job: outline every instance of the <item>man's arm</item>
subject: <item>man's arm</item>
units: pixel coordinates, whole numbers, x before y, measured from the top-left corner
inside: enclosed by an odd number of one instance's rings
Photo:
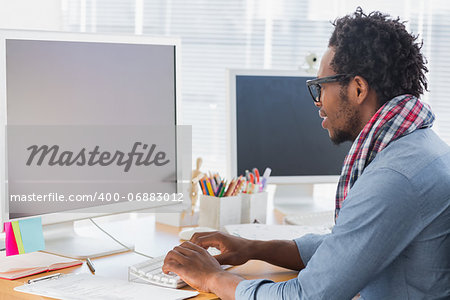
[[[350,299],[358,293],[399,255],[423,229],[423,225],[419,216],[420,212],[420,206],[416,199],[416,193],[410,182],[402,174],[390,169],[381,169],[371,172],[367,168],[364,175],[360,177],[350,191],[341,210],[332,234],[326,235],[309,261],[297,278],[286,282],[274,283],[269,281],[251,280],[240,281],[236,289],[236,299]],[[309,235],[296,240],[301,256],[310,245],[314,236]]]
[[[284,240],[274,240],[272,241],[254,241],[253,246],[253,254],[251,259],[261,260],[267,262],[271,264],[290,269],[295,270],[300,270],[305,267],[296,244],[294,241]]]
[[[211,270],[201,273],[197,273],[198,264],[208,264],[207,253],[203,248],[194,245],[206,253],[204,257],[189,253],[189,260],[181,259],[174,253],[169,253],[166,258],[175,259],[175,263],[165,265],[165,271],[173,271],[194,286],[206,281],[205,289],[227,299],[236,286],[235,299],[351,299],[394,260],[410,243],[423,228],[419,216],[419,206],[416,199],[416,193],[406,177],[390,169],[381,169],[371,172],[368,167],[352,188],[341,210],[332,234],[326,235],[309,261],[297,278],[285,282],[275,283],[265,280],[243,280],[232,274],[224,275],[222,270]],[[304,252],[303,247],[312,236],[306,236],[297,240],[299,253]],[[175,264],[182,265],[182,271],[175,269]],[[276,254],[277,249],[265,249]]]
[[[185,242],[168,253],[164,261],[163,271],[167,273],[172,271],[178,274],[187,283],[198,290],[206,292],[211,292],[223,299],[234,299],[237,286],[244,278],[222,270],[217,260],[210,256],[204,248],[190,242]],[[277,264],[298,267],[298,263],[289,263],[289,255],[293,255],[300,260],[297,247],[294,241],[252,241],[246,240],[255,247],[258,251],[254,251],[256,259],[271,261]],[[222,235],[221,239],[230,242],[227,235]],[[232,242],[240,240],[230,236]],[[213,235],[217,238],[218,232]]]
[[[240,265],[252,259],[257,260],[262,260],[272,264],[294,270],[300,270],[304,268],[304,264],[301,258],[295,241],[284,240],[262,241],[249,240],[242,238],[219,232],[195,233],[190,241],[206,249],[209,247],[217,247],[222,253],[214,257],[223,265]]]

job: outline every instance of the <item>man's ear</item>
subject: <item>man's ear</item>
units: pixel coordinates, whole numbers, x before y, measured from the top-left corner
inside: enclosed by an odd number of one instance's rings
[[[351,94],[353,99],[355,100],[357,104],[361,104],[368,98],[369,94],[369,90],[370,90],[368,82],[363,77],[359,76],[355,76],[350,82],[349,86],[350,90],[350,94]]]

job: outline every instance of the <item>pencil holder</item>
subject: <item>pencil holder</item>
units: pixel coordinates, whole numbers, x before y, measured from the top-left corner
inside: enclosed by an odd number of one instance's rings
[[[259,223],[266,224],[267,211],[268,193],[266,192],[261,192],[252,194],[242,193],[240,194],[241,200],[241,222],[242,224],[254,222],[256,219]]]
[[[200,195],[199,226],[206,227],[214,228],[222,231],[225,225],[234,224],[240,224],[241,218],[241,200],[239,196],[221,197],[217,197],[205,195]]]

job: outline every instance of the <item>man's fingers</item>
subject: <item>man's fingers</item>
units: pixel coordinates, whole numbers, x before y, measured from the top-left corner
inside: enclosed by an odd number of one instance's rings
[[[190,240],[191,242],[196,243],[197,240],[202,237],[212,235],[214,235],[218,232],[216,231],[212,232],[198,232],[193,234]]]
[[[173,248],[175,249],[172,249],[182,254],[187,257],[189,257],[199,251],[197,251],[189,246],[188,247],[185,243],[187,242],[185,242],[180,245]]]
[[[170,273],[168,272],[173,272],[179,275],[183,272],[184,268],[183,265],[179,264],[177,261],[173,260],[168,260],[170,261],[165,261],[162,267],[162,271],[166,274]]]
[[[173,249],[174,250],[169,251],[166,256],[164,260],[164,263],[171,261],[174,261],[179,264],[185,264],[188,262],[188,258],[177,250]]]
[[[221,265],[226,265],[231,264],[230,261],[231,256],[232,258],[232,254],[228,252],[224,253],[222,253],[218,255],[214,256],[214,257],[218,262]]]
[[[200,237],[198,237],[195,241],[191,241],[194,243],[205,249],[209,247],[214,247],[220,249],[220,248],[223,244],[222,243],[219,235],[217,234],[213,234],[215,235],[207,235]]]
[[[172,271],[179,274],[180,270],[186,266],[190,265],[189,257],[190,257],[199,253],[206,252],[206,250],[197,245],[190,242],[185,242],[178,246],[177,246],[172,250],[168,252],[164,260],[163,271],[166,273]]]
[[[191,251],[199,252],[202,253],[206,251],[205,249],[200,246],[193,243],[189,241],[185,241],[187,242],[183,242],[180,246],[177,247],[180,247],[188,249]]]

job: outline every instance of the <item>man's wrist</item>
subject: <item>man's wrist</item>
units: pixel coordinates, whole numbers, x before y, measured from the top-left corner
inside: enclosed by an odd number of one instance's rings
[[[264,241],[255,240],[251,240],[248,248],[249,254],[248,252],[249,260],[262,260],[261,251],[262,248],[263,250],[262,244]]]
[[[230,273],[226,271],[219,271],[211,275],[208,283],[208,287],[210,291],[218,296],[222,299],[229,299],[230,297],[234,298],[234,295],[236,288],[240,281],[245,279],[234,274]]]

